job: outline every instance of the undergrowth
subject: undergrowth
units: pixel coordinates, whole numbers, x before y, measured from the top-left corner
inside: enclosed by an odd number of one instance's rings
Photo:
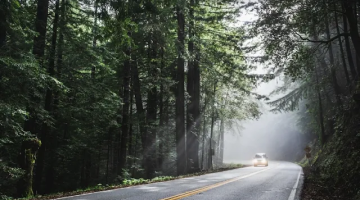
[[[334,200],[360,200],[360,139],[359,134],[360,128],[358,116],[352,116],[347,118],[343,117],[338,119],[335,134],[331,136],[325,144],[321,147],[317,144],[312,146],[313,148],[313,158],[310,160],[303,159],[299,164],[304,168],[305,180],[302,195],[302,199],[307,200]]]

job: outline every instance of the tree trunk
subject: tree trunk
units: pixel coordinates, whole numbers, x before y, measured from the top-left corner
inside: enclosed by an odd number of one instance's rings
[[[164,85],[163,81],[164,71],[165,64],[164,57],[164,47],[161,47],[161,53],[160,76],[161,80],[160,84],[159,103],[159,128],[160,126],[159,133],[159,143],[158,162],[158,166],[159,170],[161,170],[164,159],[164,141],[165,143],[164,136],[165,130],[164,123],[165,119],[164,106]]]
[[[340,2],[342,2],[345,10],[345,16],[346,16],[349,23],[350,31],[350,36],[351,36],[354,47],[355,48],[357,57],[360,57],[360,39],[358,31],[358,26],[356,17],[357,17],[354,12],[354,7],[353,9],[354,2],[351,0],[344,0]],[[360,63],[358,63],[357,66],[358,70],[358,74],[360,74]]]
[[[35,36],[33,46],[33,53],[35,57],[39,62],[40,66],[44,67],[43,64],[45,49],[46,36],[48,15],[48,10],[49,0],[37,0],[37,13],[35,21],[35,30],[38,34]],[[34,182],[34,187],[35,191],[41,193],[41,183],[43,176],[42,177],[43,172],[43,168],[45,152],[46,140],[46,135],[49,131],[47,124],[41,129],[35,117],[36,110],[30,109],[29,111],[31,116],[25,123],[24,131],[29,131],[33,134],[38,136],[38,137],[43,143],[39,150],[38,161],[36,167],[36,174]],[[52,99],[52,95],[48,92],[46,92],[45,106],[45,110],[49,111],[51,105]],[[35,102],[39,102],[41,100],[31,94],[31,100]],[[51,73],[50,69],[48,73]]]
[[[57,55],[56,60],[55,77],[59,80],[61,79],[62,63],[63,49],[64,39],[63,28],[65,20],[65,0],[62,0],[61,3],[61,7],[60,11],[61,13],[61,17],[59,23],[59,38],[57,42]],[[60,96],[59,91],[55,91],[54,94],[54,98],[53,96],[54,102],[53,109],[54,115],[57,118],[58,113],[57,113],[60,101]]]
[[[194,85],[193,108],[193,117],[195,121],[194,122],[194,128],[193,132],[194,134],[193,153],[194,157],[193,158],[195,172],[200,170],[199,159],[199,140],[201,124],[200,102],[200,51],[200,47],[196,44],[194,50],[195,50],[194,71],[194,75],[193,80],[194,78]]]
[[[137,137],[140,135],[135,135],[134,138],[135,136],[134,141],[135,139],[134,150],[134,157],[137,158],[138,153],[137,148],[138,150],[139,142],[141,141],[141,137]],[[137,173],[136,172],[135,170],[137,169],[133,168],[132,173],[133,174]],[[137,131],[138,134],[141,132]]]
[[[340,89],[338,83],[336,74],[334,56],[333,51],[332,44],[330,41],[328,45],[329,50],[330,66],[331,64],[330,68],[332,80],[332,82],[334,89],[336,98],[337,106],[340,108],[342,104],[342,102],[340,96]],[[331,36],[330,34],[330,30],[329,25],[328,18],[327,15],[325,20],[326,28],[326,32],[327,40],[330,40]]]
[[[127,145],[128,140],[129,122],[129,110],[130,104],[129,100],[130,94],[130,88],[131,66],[130,62],[131,58],[131,50],[129,46],[125,52],[127,56],[127,58],[125,62],[124,61],[123,72],[123,104],[122,113],[121,134],[120,155],[119,169],[121,170],[125,168],[126,167]]]
[[[112,143],[112,138],[113,140],[112,134],[114,131],[113,132],[113,127],[110,127],[108,131],[108,135],[107,142],[108,142],[107,147],[108,147],[107,149],[107,153],[106,170],[106,183],[109,183],[109,169],[111,164],[111,160],[112,156],[111,157]]]
[[[189,95],[189,99],[187,104],[186,127],[186,142],[187,164],[187,172],[192,174],[193,170],[193,160],[195,155],[194,154],[193,146],[194,142],[195,139],[194,134],[192,129],[194,128],[194,115],[193,117],[194,112],[193,107],[194,109],[194,104],[193,100],[194,96],[194,82],[193,78],[194,72],[194,41],[193,43],[194,38],[193,29],[194,25],[194,21],[193,16],[194,18],[193,8],[194,4],[194,0],[190,0],[189,9],[190,21],[188,30],[189,38],[188,47],[188,51],[190,56],[187,67],[188,68],[187,77],[187,92]]]
[[[173,150],[172,147],[172,146],[166,144],[169,144],[169,141],[171,141],[173,137],[171,136],[173,135],[168,134],[168,132],[170,129],[170,111],[171,109],[169,103],[170,96],[167,96],[164,102],[164,112],[163,110],[164,116],[164,129],[163,139],[164,143],[163,148],[163,162],[168,157],[169,153]],[[172,144],[171,142],[170,144]]]
[[[56,161],[55,156],[55,150],[57,146],[56,144],[57,142],[55,133],[50,128],[48,124],[43,124],[41,136],[42,136],[43,143],[51,145],[52,148],[49,149],[49,153],[46,155],[51,155],[50,161],[50,165],[51,166],[47,167],[45,178],[45,191],[50,193],[53,189],[54,185],[54,166]],[[56,0],[55,9],[55,16],[53,22],[52,39],[49,57],[49,61],[48,74],[53,77],[55,77],[55,53],[57,46],[57,35],[59,23],[60,5],[60,0]],[[54,113],[54,99],[53,90],[49,87],[46,92],[45,105],[45,110],[49,112],[49,114],[53,116],[54,119],[56,119]],[[39,168],[40,161],[44,163],[45,157],[45,148],[40,147],[39,154],[39,162],[36,170],[40,170],[41,164]],[[50,136],[47,140],[47,137],[48,135]]]
[[[90,184],[91,175],[92,161],[92,153],[91,153],[86,149],[84,149],[82,153],[82,159],[83,157],[82,164],[80,179],[80,184],[82,188],[87,188]]]
[[[319,103],[321,104],[321,115],[320,122],[323,129],[322,130],[320,137],[324,138],[325,136],[325,127],[323,119],[324,119],[322,107],[323,103],[322,102],[321,96],[318,96]],[[325,74],[327,72],[324,70],[328,69],[328,67],[324,58],[321,58],[320,61],[320,65]],[[318,35],[316,31],[316,23],[313,23],[313,31],[314,39],[317,40],[318,40]],[[322,86],[324,86],[323,90],[325,91],[325,96],[327,97],[329,104],[333,104],[332,103],[326,92],[326,89],[324,85]],[[320,87],[320,83],[318,80],[318,75],[316,69],[315,69],[318,86],[319,87]],[[330,110],[331,113],[329,114],[334,115],[332,110]],[[320,88],[318,88],[318,89],[320,93]],[[332,68],[329,69],[332,70]],[[328,30],[328,25],[327,28]],[[338,104],[338,101],[337,102]],[[320,107],[319,108],[320,110]]]
[[[157,161],[156,154],[156,133],[157,125],[156,127],[157,111],[157,87],[155,86],[148,91],[147,100],[147,123],[148,129],[146,141],[146,154],[143,155],[146,157],[146,178],[152,178],[155,170]],[[149,53],[150,75],[156,79],[157,75],[157,70],[156,72],[157,65],[156,61],[157,55],[157,46],[156,41],[152,41],[152,46],[149,42]]]
[[[99,1],[95,0],[94,5],[95,9],[94,13],[94,17],[93,34],[93,48],[97,47],[96,46],[97,40],[97,23],[98,7],[97,2]],[[92,64],[91,71],[91,77],[94,81],[95,78],[96,68],[95,64]]]
[[[223,163],[224,147],[224,140],[225,124],[225,120],[223,116],[220,123],[220,133],[219,150],[219,164],[222,165]],[[224,101],[224,105],[222,106],[223,110],[225,109],[226,105],[226,98]]]
[[[316,85],[318,99],[319,107],[319,117],[321,132],[320,130],[319,136],[320,144],[324,144],[325,131],[324,124],[323,109],[321,95],[320,87],[318,78],[317,69],[315,69],[315,73],[317,86]]]
[[[184,12],[178,4],[176,11],[178,28],[177,26],[178,44],[178,50],[179,48],[178,54],[177,75],[176,80],[177,84],[176,99],[176,149],[177,157],[176,161],[177,165],[177,175],[186,174],[186,163],[187,159],[186,158],[185,128],[185,124],[184,93],[184,57],[183,59],[184,53],[185,29],[185,21]]]
[[[146,143],[146,135],[147,129],[145,125],[146,124],[145,111],[143,107],[142,95],[141,94],[140,85],[139,74],[138,69],[137,62],[135,61],[131,71],[132,71],[133,79],[133,88],[135,96],[135,101],[137,113],[138,122],[139,124],[140,134],[143,152],[143,155],[145,155]],[[145,162],[142,163],[145,164]]]
[[[59,32],[58,46],[57,53],[57,62],[56,69],[57,73],[56,74],[59,79],[60,79],[62,71],[62,60],[63,54],[64,36],[64,29],[63,31],[65,24],[65,11],[66,7],[65,6],[65,1],[67,0],[62,0],[61,3],[61,17],[59,27],[60,27]]]
[[[157,102],[157,89],[158,88],[154,87],[152,89],[148,91],[147,106],[147,121],[148,129],[146,141],[146,154],[143,156],[146,156],[146,178],[152,178],[154,172],[156,168],[156,128]]]
[[[203,124],[202,131],[203,129],[202,140],[202,152],[201,156],[202,154],[201,161],[201,169],[204,169],[204,164],[205,146],[206,130],[206,114],[205,116],[206,111],[207,101],[207,97],[205,96],[204,99],[204,108],[202,112],[203,112]],[[203,94],[206,95],[206,91],[205,89],[205,94]]]
[[[33,139],[28,139],[22,142],[21,151],[19,155],[19,165],[22,170],[24,170],[25,174],[21,177],[18,183],[18,196],[21,197],[29,198],[33,196],[32,183],[33,185],[33,170],[36,158],[36,154],[38,150],[41,145],[41,141],[35,138]]]
[[[214,83],[213,90],[213,95],[212,110],[211,123],[210,140],[209,147],[210,145],[209,152],[209,157],[208,162],[209,160],[208,167],[209,169],[213,169],[213,159],[212,161],[213,155],[213,149],[212,142],[214,126],[215,118],[215,103],[216,87],[216,83]]]
[[[131,89],[130,94],[130,110],[129,121],[130,119],[129,126],[129,134],[128,145],[129,143],[128,151],[130,156],[132,156],[134,152],[133,146],[134,147],[133,143],[134,139],[133,130],[133,99],[134,93],[133,89]],[[133,84],[131,83],[131,88],[133,88]],[[132,164],[134,163],[129,163]],[[132,82],[132,78],[131,81]]]
[[[357,78],[357,74],[355,68],[355,66],[351,50],[350,42],[349,40],[349,36],[344,36],[345,40],[345,44],[347,55],[348,60],[350,69],[352,76],[353,79],[355,79]],[[343,17],[343,24],[344,32],[347,33],[348,33],[348,23],[346,19],[346,15],[344,14],[343,14],[342,19]],[[344,6],[342,4],[342,9],[343,13],[346,13],[345,12]]]
[[[200,116],[199,109],[199,89],[200,85],[197,79],[197,72],[199,72],[198,65],[198,61],[194,61],[199,57],[195,56],[198,54],[194,44],[195,37],[194,30],[195,22],[194,16],[194,12],[195,0],[190,0],[189,11],[190,19],[189,30],[189,35],[188,50],[190,55],[190,59],[188,62],[187,85],[187,91],[189,95],[189,102],[187,105],[187,127],[186,146],[188,167],[188,172],[193,173],[199,170],[199,163],[198,152],[199,146],[198,137]],[[196,64],[197,69],[194,68]]]
[[[346,80],[347,82],[348,87],[350,84],[350,79],[347,67],[347,65],[344,52],[343,47],[342,40],[340,36],[338,40],[339,42],[340,51],[343,65],[343,67],[344,71]],[[335,21],[337,33],[339,36],[340,32],[339,25],[338,21],[337,12],[335,12]],[[335,8],[337,7],[335,6],[334,6]]]
[[[355,2],[353,2],[353,5],[354,9],[353,7],[354,17],[354,21],[357,26],[355,26],[357,35],[356,34],[358,42],[357,45],[359,45],[360,44],[360,40],[358,28],[358,19],[357,15],[358,17],[357,3]],[[356,59],[356,63],[357,69],[359,72],[360,73],[360,52],[356,52],[360,49],[360,47],[355,47],[355,51],[357,56],[355,57]],[[360,76],[360,74],[358,75]]]
[[[46,31],[47,29],[48,11],[49,0],[38,0],[37,3],[37,13],[35,23],[35,30],[38,34],[35,36],[34,40],[33,53],[38,60],[39,60],[40,64],[43,64],[42,59],[44,55],[45,49]]]
[[[122,168],[121,167],[122,163],[123,155],[121,151],[122,150],[121,143],[122,136],[126,136],[122,134],[123,117],[122,119],[123,114],[124,116],[123,110],[124,104],[120,103],[117,111],[117,115],[116,120],[118,125],[120,125],[116,132],[114,140],[113,151],[113,164],[112,173],[116,175],[120,175],[121,173]],[[118,82],[118,94],[120,98],[124,98],[124,89],[125,89],[123,85],[124,81],[124,76],[123,72],[126,67],[125,68],[126,62],[131,58],[127,58],[123,63],[123,64],[118,66],[117,74]],[[123,53],[128,56],[131,54],[127,55],[127,49],[125,49]]]

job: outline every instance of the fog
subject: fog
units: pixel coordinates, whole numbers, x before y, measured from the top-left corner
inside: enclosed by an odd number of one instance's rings
[[[251,164],[252,159],[256,153],[266,153],[270,160],[280,160],[295,161],[301,159],[304,155],[303,150],[307,142],[297,126],[297,116],[296,112],[280,113],[277,114],[270,112],[271,107],[267,105],[265,101],[259,102],[262,114],[258,120],[250,120],[242,121],[232,127],[228,127],[225,129],[224,148],[224,163],[236,163]],[[263,95],[268,95],[276,88],[283,85],[283,82],[280,77],[276,77],[276,78],[266,83],[261,83],[253,92]],[[257,16],[252,11],[243,10],[235,25],[235,26],[239,25],[245,28],[247,27],[246,23],[256,20]],[[260,65],[251,73],[263,74],[268,72],[264,67]],[[263,55],[264,51],[258,48],[257,52],[253,52],[249,55]],[[245,42],[247,44],[251,44],[259,40],[256,38]],[[271,101],[285,94],[281,94],[274,97],[270,97]]]
[[[251,160],[254,156],[255,153],[266,153],[270,160],[281,160],[294,161],[300,159],[303,155],[303,150],[305,143],[304,139],[297,126],[297,118],[296,111],[292,112],[275,114],[269,111],[270,108],[263,100],[260,104],[262,114],[258,120],[250,120],[239,122],[242,128],[234,126],[227,128],[225,132],[224,147],[224,163],[237,163],[250,164]],[[267,95],[277,87],[282,85],[282,81],[278,78],[277,78],[267,83],[263,83],[254,91],[263,95]]]

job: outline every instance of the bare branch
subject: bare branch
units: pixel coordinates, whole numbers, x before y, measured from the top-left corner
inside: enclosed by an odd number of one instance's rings
[[[346,36],[350,36],[350,34],[348,33],[342,33],[337,35],[330,39],[325,41],[323,40],[310,40],[312,39],[302,37],[300,34],[296,33],[300,38],[300,39],[304,41],[316,43],[320,43],[327,44],[339,38],[339,37]]]

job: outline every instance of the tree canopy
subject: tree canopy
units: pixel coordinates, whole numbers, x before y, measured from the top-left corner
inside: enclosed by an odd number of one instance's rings
[[[242,5],[233,0],[208,1],[188,0],[139,0],[129,1],[113,0],[109,1],[99,0],[76,1],[72,0],[30,0],[26,1],[5,0],[0,3],[0,172],[0,195],[22,197],[83,188],[98,184],[118,183],[129,177],[151,178],[161,175],[172,175],[196,172],[202,169],[212,168],[213,163],[209,143],[210,139],[215,139],[220,145],[216,154],[217,162],[222,163],[224,126],[235,120],[257,118],[260,114],[255,100],[262,97],[251,92],[257,81],[264,77],[250,74],[252,68],[247,65],[241,45],[245,38],[243,27],[233,26]],[[222,128],[219,133],[214,130],[217,120]],[[22,162],[28,159],[32,162]]]

